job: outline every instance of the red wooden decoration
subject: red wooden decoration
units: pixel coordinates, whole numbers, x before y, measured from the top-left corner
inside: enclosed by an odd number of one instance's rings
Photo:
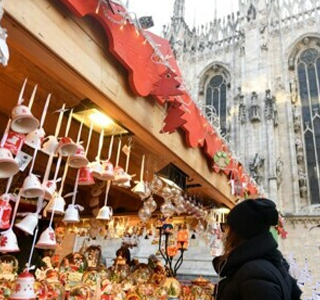
[[[151,95],[156,95],[166,99],[170,96],[174,96],[181,95],[185,92],[179,89],[180,85],[181,85],[179,81],[175,79],[177,76],[172,70],[168,69],[160,75],[160,79],[159,81],[155,83],[155,89],[151,91]]]
[[[167,132],[172,133],[178,128],[180,127],[187,122],[186,120],[181,117],[185,114],[185,110],[182,104],[182,103],[179,102],[175,100],[173,104],[168,108],[167,113],[167,115],[164,121],[165,125],[163,127],[161,131],[163,133]]]
[[[105,30],[109,41],[109,50],[128,71],[129,75],[129,82],[132,89],[136,94],[145,97],[151,94],[161,104],[167,101],[175,104],[168,110],[168,114],[164,121],[165,125],[161,132],[172,132],[178,128],[182,128],[186,135],[186,141],[189,146],[193,148],[198,147],[203,147],[206,155],[213,163],[213,158],[217,151],[226,151],[231,164],[231,155],[227,147],[216,134],[214,129],[202,114],[190,97],[186,91],[179,89],[181,82],[175,77],[181,77],[181,73],[175,59],[170,45],[168,41],[148,31],[141,31],[139,32],[126,13],[126,9],[121,5],[110,0],[105,3],[98,0],[88,0],[84,1],[74,0],[60,0],[77,16],[82,17],[89,15],[93,17],[99,21]],[[229,165],[222,169],[228,175],[233,166]],[[213,168],[217,173],[221,169],[214,163]],[[180,95],[179,100],[182,104],[180,107],[176,102],[177,100],[176,95]],[[254,188],[250,185],[250,189],[253,193]],[[239,180],[243,181],[241,175]]]

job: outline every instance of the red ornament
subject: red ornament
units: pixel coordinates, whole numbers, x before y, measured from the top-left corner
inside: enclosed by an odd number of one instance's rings
[[[170,132],[168,133],[173,133],[176,129],[180,127],[187,122],[187,121],[182,118],[182,116],[186,113],[184,108],[182,104],[176,100],[175,100],[173,104],[169,107],[167,111],[167,115],[164,121],[165,125],[163,127],[161,131],[161,133]]]
[[[154,84],[155,88],[151,91],[151,95],[154,95],[162,97],[165,99],[169,97],[170,96],[174,96],[181,95],[185,92],[179,89],[179,88],[181,84],[178,80],[174,79],[178,76],[172,70],[168,69],[160,75],[160,80]]]
[[[0,239],[0,245],[1,247],[5,247],[8,241],[8,238],[5,236],[1,236]]]

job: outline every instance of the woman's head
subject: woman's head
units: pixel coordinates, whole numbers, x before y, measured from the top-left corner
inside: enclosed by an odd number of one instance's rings
[[[253,200],[250,199],[242,201],[231,210],[227,217],[227,222],[225,227],[224,242],[224,254],[227,255],[245,240],[252,238],[258,235],[269,231],[270,226],[277,225],[278,221],[278,214],[275,203],[268,199],[260,199],[262,198]]]
[[[227,219],[227,223],[241,238],[248,239],[265,232],[269,231],[270,226],[274,226],[278,224],[278,214],[275,203],[268,199],[261,198],[253,200],[249,199],[241,202],[232,209],[228,215]]]

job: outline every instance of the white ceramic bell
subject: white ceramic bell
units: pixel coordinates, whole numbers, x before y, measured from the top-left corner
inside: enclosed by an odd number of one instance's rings
[[[44,191],[44,199],[49,200],[47,201],[51,200],[54,195],[55,191],[56,191],[57,185],[55,180],[48,180],[42,184]]]
[[[72,139],[68,137],[62,137],[59,142],[58,150],[61,156],[71,156],[75,154],[77,150],[78,147],[76,143],[74,143]]]
[[[132,192],[140,196],[140,197],[144,197],[144,196],[146,192],[146,186],[143,181],[139,181],[132,190]]]
[[[12,154],[8,149],[4,148],[0,148],[0,178],[8,178],[15,175],[19,170],[19,166],[15,159],[13,158]]]
[[[114,178],[114,171],[113,164],[109,161],[104,161],[102,165],[102,170],[101,174],[98,178],[101,180],[106,181],[115,179]]]
[[[20,104],[13,108],[11,115],[12,115],[11,129],[16,132],[18,133],[27,134],[35,130],[39,125],[39,120],[35,118],[32,114],[30,110],[27,106]]]
[[[34,275],[26,271],[21,273],[18,277],[16,281],[11,296],[10,294],[9,300],[34,300],[36,299],[36,295],[34,290],[34,286],[35,280]]]
[[[64,207],[66,202],[65,201],[63,197],[61,197],[57,196],[57,197],[52,198],[49,202],[46,208],[47,211],[51,213],[54,211],[55,214],[64,214],[65,212],[65,211]]]
[[[96,219],[105,220],[110,220],[110,218],[111,218],[113,214],[113,210],[112,207],[108,206],[104,205],[106,206],[104,206],[100,209],[98,214],[96,218]]]
[[[30,213],[22,219],[19,223],[15,224],[15,226],[26,233],[30,235],[33,235],[36,227],[38,223],[38,214],[36,213]]]
[[[1,232],[0,237],[0,251],[1,253],[18,252],[20,251],[15,233],[13,232],[12,228],[9,228],[8,230]]]
[[[57,245],[56,240],[56,238],[54,230],[52,227],[48,227],[45,231],[42,232],[38,241],[35,247],[39,249],[55,249]]]
[[[21,195],[26,198],[31,198],[42,197],[44,194],[44,190],[42,185],[38,177],[33,174],[29,174],[25,179],[22,186]]]
[[[116,182],[118,184],[124,183],[128,181],[130,181],[131,178],[130,175],[127,174],[122,167],[118,166],[114,168],[114,182]]]
[[[87,158],[86,157],[84,149],[82,145],[78,145],[78,147],[76,152],[74,155],[70,156],[69,161],[69,166],[75,168],[79,168],[87,166],[88,162],[89,162]]]
[[[67,209],[66,209],[64,217],[62,221],[65,223],[76,223],[80,222],[80,217],[78,205],[70,204],[69,204]]]
[[[92,171],[90,167],[82,167],[81,169],[80,167],[80,172],[79,176],[78,185],[84,186],[85,185],[94,185],[95,183],[93,176]]]
[[[31,132],[27,135],[24,143],[30,147],[34,149],[40,149],[41,147],[42,142],[44,138],[45,134],[44,130],[41,128],[39,129],[37,129]]]

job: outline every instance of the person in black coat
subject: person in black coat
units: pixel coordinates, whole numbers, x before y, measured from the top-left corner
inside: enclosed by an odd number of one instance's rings
[[[222,256],[214,258],[213,263],[214,268],[221,279],[216,286],[214,294],[215,300],[300,300],[301,292],[296,282],[288,273],[288,265],[280,252],[277,248],[277,242],[269,231],[270,227],[278,224],[278,214],[275,203],[268,199],[248,199],[240,203],[233,208],[228,215],[226,224],[224,224],[224,251]]]

